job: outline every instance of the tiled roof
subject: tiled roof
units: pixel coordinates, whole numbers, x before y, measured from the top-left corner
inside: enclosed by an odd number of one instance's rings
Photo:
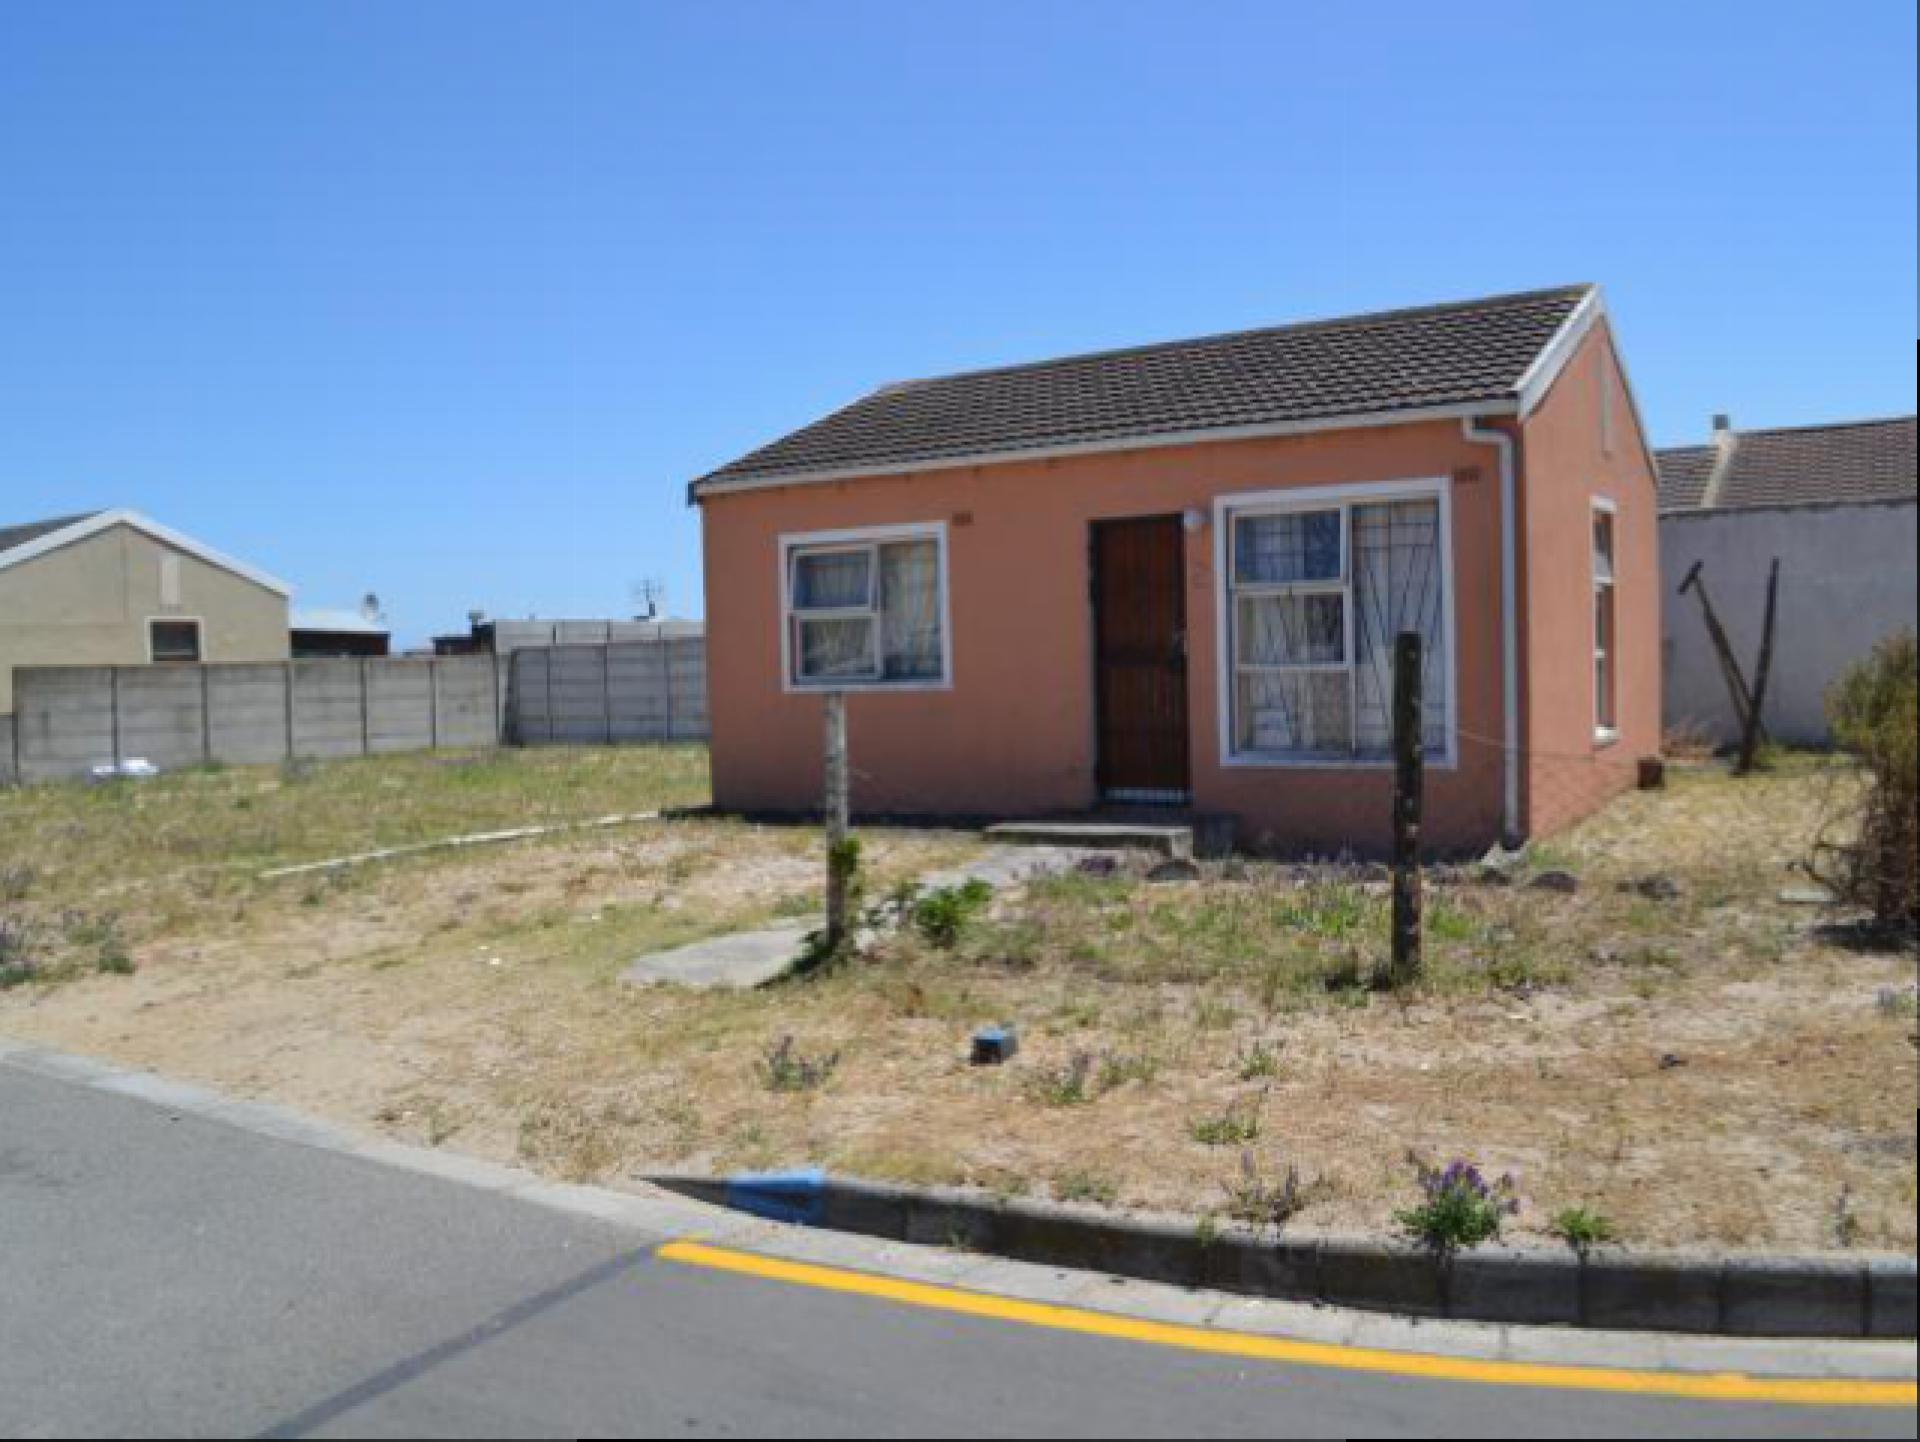
[[[1719,452],[1715,445],[1673,448],[1657,452],[1660,507],[1663,511],[1698,507],[1705,495]]]
[[[1577,286],[1137,347],[891,385],[696,480],[694,494],[736,482],[773,482],[852,472],[873,472],[1003,453],[1031,452],[1245,427],[1490,402],[1515,397],[1520,380],[1594,288]]]
[[[1658,451],[1663,510],[1721,509],[1913,499],[1916,495],[1916,417],[1910,416],[1785,429],[1734,431],[1719,445]]]
[[[90,519],[100,512],[87,512],[55,519],[21,524],[0,528],[0,555],[38,540],[43,537]]]

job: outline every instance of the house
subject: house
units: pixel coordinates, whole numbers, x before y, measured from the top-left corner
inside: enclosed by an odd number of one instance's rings
[[[334,608],[301,609],[293,612],[290,621],[290,646],[293,659],[340,659],[385,657],[391,653],[391,630],[372,597],[358,609]]]
[[[890,385],[691,483],[703,520],[714,793],[719,806],[751,812],[817,809],[821,792],[821,691],[847,691],[855,807],[865,812],[1027,817],[1113,804],[1162,804],[1233,819],[1242,844],[1273,850],[1381,850],[1390,837],[1391,640],[1408,629],[1424,636],[1428,838],[1451,851],[1557,829],[1634,783],[1636,760],[1659,749],[1660,625],[1654,468],[1598,287],[1577,286],[1159,344]]]
[[[1657,451],[1660,480],[1660,529],[1665,615],[1666,722],[1669,728],[1723,744],[1736,740],[1739,728],[1713,643],[1696,600],[1674,595],[1696,564],[1750,681],[1760,652],[1768,572],[1775,557],[1782,562],[1775,651],[1763,720],[1779,742],[1819,745],[1830,740],[1823,701],[1830,684],[1885,636],[1916,623],[1916,417],[1908,416],[1789,428],[1737,431],[1726,416],[1715,417],[1711,443]]]
[[[546,620],[537,618],[488,620],[476,611],[471,618],[469,632],[435,636],[432,643],[436,655],[509,654],[524,648],[676,640],[700,640],[705,633],[701,621],[676,618],[619,620],[615,619]]]
[[[289,658],[288,585],[131,510],[105,510],[0,528],[0,716],[13,712],[11,674],[15,667],[47,665],[120,665],[281,660]]]

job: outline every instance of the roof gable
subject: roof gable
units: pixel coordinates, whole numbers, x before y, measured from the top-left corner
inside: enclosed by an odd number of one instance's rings
[[[1916,417],[1910,416],[1770,430],[1728,431],[1718,444],[1658,451],[1662,510],[1727,509],[1910,500],[1916,498]]]
[[[8,569],[120,525],[129,526],[173,548],[284,597],[293,594],[290,585],[134,511],[122,509],[94,513],[0,530],[0,543],[18,535],[11,544],[0,544],[0,571]]]
[[[702,477],[692,485],[694,497],[737,487],[833,479],[1091,449],[1118,449],[1290,429],[1312,429],[1382,417],[1443,416],[1504,405],[1512,410],[1549,383],[1577,326],[1597,314],[1598,290],[1581,285],[1472,301],[1254,330],[892,384]]]

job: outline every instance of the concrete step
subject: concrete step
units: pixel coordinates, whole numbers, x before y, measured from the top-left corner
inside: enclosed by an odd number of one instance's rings
[[[1007,821],[986,828],[987,839],[1002,844],[1046,846],[1095,850],[1146,850],[1170,859],[1191,860],[1194,854],[1194,832],[1191,825],[1083,819]]]

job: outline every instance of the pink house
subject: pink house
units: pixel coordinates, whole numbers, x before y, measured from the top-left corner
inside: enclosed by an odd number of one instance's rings
[[[1655,472],[1598,287],[1580,286],[1166,343],[891,385],[693,482],[703,512],[714,791],[724,809],[801,813],[820,805],[822,691],[847,692],[857,811],[1011,818],[1150,804],[1232,817],[1242,844],[1267,850],[1379,850],[1387,842],[1392,638],[1409,628],[1424,635],[1429,839],[1459,851],[1560,828],[1633,783],[1637,759],[1658,752],[1661,666]]]

